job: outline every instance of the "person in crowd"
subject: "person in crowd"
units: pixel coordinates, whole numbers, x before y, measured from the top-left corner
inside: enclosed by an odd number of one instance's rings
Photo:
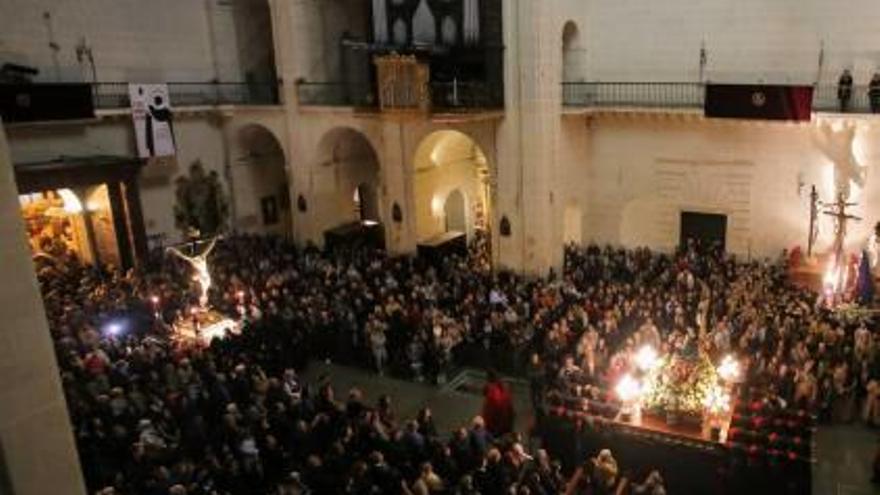
[[[652,470],[641,484],[634,484],[631,491],[632,495],[666,495],[666,491],[662,477],[659,471],[655,470]]]
[[[875,72],[870,81],[868,87],[868,97],[872,114],[880,112],[880,72]]]
[[[853,82],[853,78],[849,69],[844,69],[838,81],[837,92],[837,99],[838,97],[840,111],[843,113],[847,112],[849,109],[852,96]]]
[[[500,436],[513,431],[513,424],[515,415],[511,393],[508,387],[500,378],[494,370],[488,371],[488,379],[483,391],[484,399],[483,411],[482,415],[485,420],[487,429],[495,436]]]

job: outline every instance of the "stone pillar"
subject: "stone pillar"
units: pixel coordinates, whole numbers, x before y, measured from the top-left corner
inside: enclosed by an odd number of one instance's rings
[[[20,214],[12,164],[4,133],[0,123],[0,217],[0,257],[3,261],[4,284],[0,284],[0,316],[4,323],[0,328],[0,493],[19,495],[69,494],[85,495],[84,485],[50,335]]]
[[[121,183],[117,182],[109,182],[107,185],[108,195],[112,216],[117,247],[120,257],[120,263],[125,271],[134,266],[134,261],[132,253],[132,246],[129,234],[126,208],[123,197]]]
[[[282,81],[281,92],[282,100],[285,111],[289,189],[291,201],[291,216],[293,237],[296,243],[302,245],[308,241],[323,242],[315,218],[315,201],[311,194],[312,172],[314,165],[309,160],[319,137],[304,135],[305,127],[300,121],[303,117],[300,113],[296,82],[300,79],[309,77],[309,51],[320,52],[314,45],[310,44],[310,37],[317,29],[318,23],[310,23],[315,5],[314,0],[270,0],[272,15],[277,72]],[[304,198],[308,211],[303,212],[298,209],[299,196]]]
[[[140,196],[140,186],[136,176],[126,180],[124,184],[126,209],[128,213],[128,220],[131,230],[131,234],[134,247],[135,260],[137,265],[145,261],[148,255],[148,245],[145,224]]]
[[[413,197],[414,169],[412,162],[413,150],[408,148],[406,137],[407,131],[403,122],[393,119],[382,119],[381,124],[381,137],[382,149],[377,151],[382,160],[380,164],[383,182],[383,199],[386,203],[384,221],[386,232],[386,248],[390,254],[405,254],[414,253],[416,249],[415,210]],[[399,207],[403,217],[401,222],[396,222],[393,218],[393,211],[395,202]]]
[[[560,235],[561,215],[555,209],[556,176],[560,127],[561,90],[557,73],[561,70],[561,35],[555,27],[554,2],[542,2],[527,0],[504,1],[506,119],[499,128],[498,189],[497,223],[506,216],[511,226],[511,236],[499,238],[497,261],[500,266],[532,274],[545,274],[552,268],[561,270],[563,249]]]

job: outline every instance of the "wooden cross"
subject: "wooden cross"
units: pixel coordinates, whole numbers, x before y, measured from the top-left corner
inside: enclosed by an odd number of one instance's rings
[[[835,266],[839,266],[843,258],[843,248],[847,230],[846,229],[847,221],[852,220],[859,221],[863,218],[849,214],[845,211],[849,207],[856,206],[857,203],[848,203],[841,193],[836,202],[826,205],[832,208],[823,212],[823,214],[834,217],[836,221],[835,230],[835,238],[833,246],[833,250],[835,258]]]

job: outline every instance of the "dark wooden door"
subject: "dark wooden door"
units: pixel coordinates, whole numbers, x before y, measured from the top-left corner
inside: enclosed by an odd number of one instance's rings
[[[680,245],[685,246],[688,239],[695,239],[703,249],[717,246],[724,250],[726,246],[726,238],[727,216],[722,214],[715,214],[696,212],[681,212]]]

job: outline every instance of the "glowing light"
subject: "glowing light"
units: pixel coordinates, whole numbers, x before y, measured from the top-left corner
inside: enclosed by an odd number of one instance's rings
[[[647,344],[639,349],[635,356],[635,361],[638,368],[643,371],[648,371],[656,367],[659,361],[657,351]]]
[[[637,398],[640,394],[640,386],[637,380],[628,374],[623,376],[616,386],[615,391],[619,398],[624,402],[630,402]]]
[[[77,196],[69,189],[60,189],[57,191],[63,202],[63,208],[66,213],[71,214],[78,214],[83,212],[83,207],[81,202]]]
[[[378,225],[379,223],[378,221],[372,220],[363,220],[362,223],[362,225],[369,227]]]
[[[703,401],[704,406],[709,413],[716,414],[729,412],[731,398],[729,394],[720,387],[711,387],[709,390]]]
[[[158,296],[154,295],[150,297],[150,301],[151,301],[153,305],[157,305],[159,303],[160,299]]]
[[[717,369],[719,376],[725,381],[735,381],[740,375],[740,369],[739,364],[731,355],[727,355],[722,360]]]
[[[117,336],[122,332],[123,328],[122,324],[117,322],[111,322],[105,326],[104,331],[106,335],[111,336]]]
[[[832,262],[823,275],[823,286],[825,290],[835,294],[840,293],[846,285],[847,281],[847,274],[845,268]]]

